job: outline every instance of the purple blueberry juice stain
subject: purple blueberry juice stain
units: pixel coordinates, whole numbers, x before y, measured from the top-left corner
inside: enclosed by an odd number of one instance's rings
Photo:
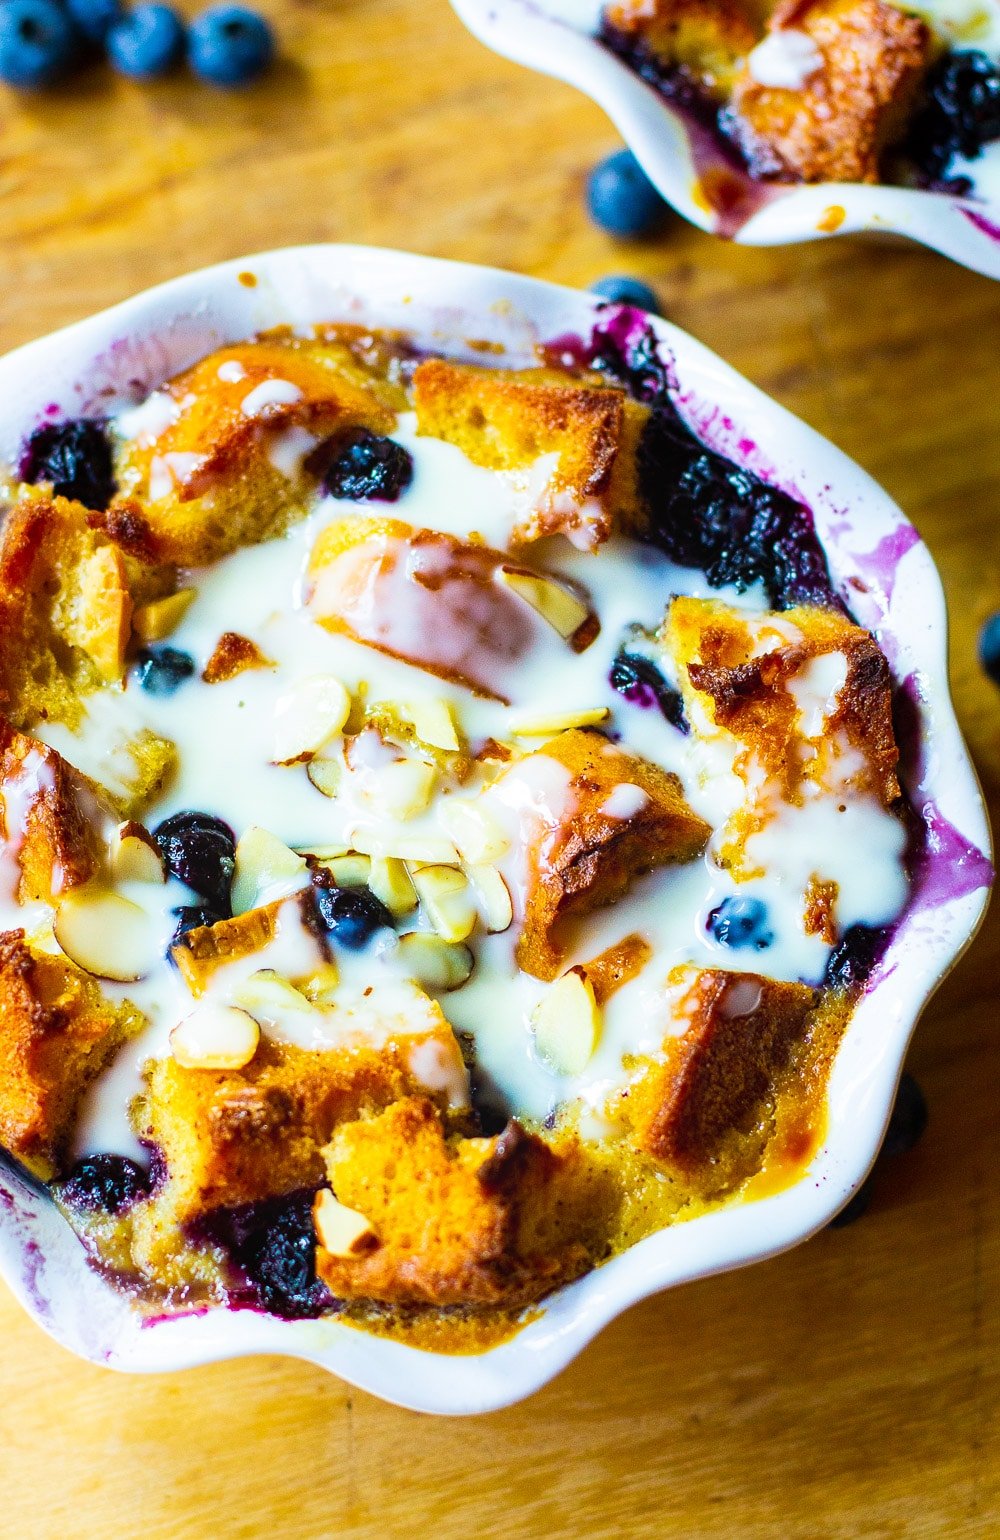
[[[908,552],[921,543],[921,538],[915,527],[908,523],[901,523],[897,528],[882,538],[871,552],[854,555],[853,561],[868,586],[884,597],[886,608],[890,603],[897,579],[899,564]]]
[[[958,211],[979,231],[994,241],[1000,242],[1000,225],[977,210],[964,207]]]

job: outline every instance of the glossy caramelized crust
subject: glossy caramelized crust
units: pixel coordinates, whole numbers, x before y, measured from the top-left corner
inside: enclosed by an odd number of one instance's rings
[[[283,435],[298,431],[303,449],[324,447],[329,455],[335,434],[356,426],[385,434],[395,427],[395,410],[405,401],[398,389],[366,372],[343,345],[288,336],[241,344],[214,352],[163,388],[175,404],[176,418],[154,434],[129,441],[120,454],[117,472],[121,493],[100,521],[118,545],[144,559],[196,566],[282,533],[292,519],[303,512],[303,501],[318,479],[299,459],[287,475],[277,450]]]
[[[365,1216],[374,1231],[376,1244],[354,1256],[334,1256],[319,1246],[316,1270],[335,1297],[399,1304],[517,1305],[531,1302],[581,1273],[606,1251],[608,1226],[616,1204],[606,1176],[573,1139],[551,1145],[513,1125],[493,1139],[450,1137],[438,1111],[423,1097],[396,1103],[379,1116],[341,1126],[325,1153],[330,1184],[341,1203]]]
[[[236,632],[228,631],[222,634],[202,673],[203,680],[207,683],[225,682],[246,671],[274,667],[273,663],[252,640]]]
[[[606,22],[618,33],[643,43],[657,63],[666,70],[678,70],[714,97],[728,94],[743,58],[752,49],[762,32],[762,22],[757,13],[766,8],[736,0],[613,0],[605,9]]]
[[[674,659],[685,694],[700,707],[710,723],[739,739],[788,800],[796,800],[806,779],[822,784],[836,775],[845,744],[856,753],[849,772],[849,784],[876,797],[887,808],[900,798],[897,768],[899,753],[892,722],[892,682],[886,658],[871,634],[834,611],[801,606],[751,625],[744,613],[717,601],[679,598],[672,602],[664,632],[665,642]],[[846,673],[832,709],[825,715],[821,740],[807,744],[802,734],[799,704],[790,686],[814,660],[834,654],[843,655]]]
[[[418,430],[457,445],[474,463],[498,471],[527,471],[543,456],[555,456],[555,464],[545,481],[544,494],[512,533],[515,544],[562,532],[580,547],[595,548],[615,530],[629,529],[641,522],[642,510],[635,455],[650,410],[627,397],[622,390],[579,380],[551,370],[491,371],[432,358],[418,366],[413,381]]]
[[[0,1143],[45,1180],[59,1173],[83,1094],[124,1041],[142,1027],[143,1017],[129,1002],[117,1007],[104,997],[97,983],[71,966],[64,958],[35,948],[26,941],[23,930],[0,933]]]
[[[423,1089],[409,1063],[415,1047],[433,1038],[459,1057],[451,1030],[436,1008],[428,1003],[429,1030],[376,1045],[362,1044],[327,1050],[308,1050],[264,1037],[251,1063],[237,1072],[184,1068],[171,1057],[154,1060],[147,1066],[147,1088],[134,1117],[141,1138],[157,1150],[167,1175],[149,1202],[136,1212],[132,1231],[136,1265],[155,1278],[184,1270],[183,1251],[192,1226],[216,1210],[260,1201],[321,1183],[324,1169],[321,1150],[339,1123],[377,1110]]]
[[[557,827],[542,834],[530,851],[523,924],[515,955],[522,970],[549,981],[559,973],[566,945],[562,921],[614,903],[624,894],[633,878],[658,866],[692,860],[703,850],[712,830],[687,804],[677,777],[652,763],[620,749],[597,732],[577,729],[562,733],[537,751],[537,755],[556,762],[569,772],[568,795]],[[605,809],[617,786],[637,787],[646,800],[628,817],[614,816]],[[507,774],[518,775],[518,763]]]
[[[99,834],[93,823],[100,809],[92,787],[56,751],[21,733],[0,716],[0,811],[3,821],[3,837],[15,852],[20,873],[16,896],[20,904],[36,901],[54,902],[62,893],[89,880],[99,870],[101,853]]]
[[[217,969],[262,950],[276,936],[282,900],[248,910],[241,914],[187,931],[171,948],[171,959],[183,977],[192,995],[196,998],[204,992]]]
[[[745,67],[735,83],[731,100],[732,122],[756,175],[806,181],[877,182],[883,150],[901,135],[931,53],[932,39],[927,24],[887,0],[785,0],[771,19],[771,31],[793,28],[810,36],[822,57],[823,64],[798,91],[760,85]]]
[[[659,1162],[691,1177],[704,1170],[719,1154],[722,1142],[735,1132],[749,1133],[773,1096],[776,1077],[804,1032],[817,998],[815,991],[801,984],[777,982],[751,973],[684,969],[677,984],[677,999],[671,1003],[671,1026],[658,1061],[650,1062],[621,1097],[621,1111],[639,1148]],[[747,1145],[748,1175],[756,1162],[757,1150]]]

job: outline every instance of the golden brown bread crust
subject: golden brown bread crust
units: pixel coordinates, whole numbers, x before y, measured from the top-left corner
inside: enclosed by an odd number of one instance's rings
[[[94,822],[99,809],[92,787],[56,751],[21,733],[0,716],[0,815],[10,854],[15,851],[20,874],[15,895],[19,903],[54,902],[68,890],[89,880],[99,870],[101,859],[99,834]]]
[[[529,854],[524,918],[515,953],[519,967],[543,980],[555,979],[566,949],[562,921],[614,903],[627,889],[633,878],[658,866],[692,860],[704,849],[712,830],[686,803],[678,778],[650,762],[617,748],[598,732],[574,728],[547,742],[536,754],[556,761],[569,772],[568,804],[556,830],[543,833]],[[602,810],[615,789],[622,784],[637,787],[646,795],[645,804],[629,817],[616,817]],[[517,774],[516,764],[505,774]]]
[[[541,455],[557,455],[556,467],[538,503],[513,530],[512,540],[522,543],[560,532],[592,550],[616,528],[634,527],[642,516],[636,469],[636,449],[650,410],[629,399],[622,390],[544,369],[494,371],[432,358],[416,368],[413,383],[418,432],[456,444],[474,463],[495,470],[527,470]]]
[[[639,933],[632,933],[580,966],[593,988],[596,1002],[600,1006],[613,996],[615,992],[639,974],[653,956],[653,948]]]
[[[427,1099],[415,1098],[394,1104],[379,1116],[341,1125],[325,1153],[330,1184],[340,1201],[368,1218],[379,1240],[374,1248],[344,1259],[317,1247],[317,1271],[335,1297],[395,1304],[513,1306],[530,1303],[583,1272],[604,1254],[615,1199],[606,1172],[588,1162],[584,1148],[571,1138],[554,1147],[511,1123],[501,1136],[492,1139],[450,1137],[438,1111]]]
[[[280,534],[303,510],[303,499],[315,483],[319,465],[283,473],[268,456],[280,433],[299,428],[320,445],[337,433],[355,426],[386,434],[395,426],[395,407],[403,403],[400,390],[366,370],[343,343],[297,338],[289,333],[225,348],[206,357],[163,387],[177,404],[177,418],[155,435],[123,444],[116,468],[120,492],[100,522],[120,546],[145,560],[201,566],[239,548]],[[300,392],[296,400],[272,399],[248,415],[242,404],[269,381],[286,382]],[[228,364],[231,371],[220,379],[219,369]]]
[[[83,1093],[126,1039],[142,1027],[144,1019],[131,1004],[111,1005],[95,982],[71,966],[65,958],[34,949],[26,941],[22,930],[0,933],[0,1143],[45,1180],[59,1172]]]
[[[792,27],[810,36],[822,56],[823,66],[798,90],[761,86],[745,68],[735,82],[731,102],[732,122],[756,175],[804,181],[878,182],[881,153],[902,133],[920,81],[931,57],[932,39],[927,24],[885,0],[784,0],[771,19],[771,31]]]
[[[664,70],[679,70],[703,90],[718,98],[728,94],[742,58],[753,48],[761,32],[760,5],[749,5],[740,0],[613,0],[605,9],[606,22],[616,31],[643,45]]]
[[[279,916],[284,900],[279,900],[210,925],[195,927],[185,933],[171,948],[171,958],[180,972],[193,996],[201,996],[217,969],[238,959],[261,951],[277,934]]]
[[[665,1037],[660,1061],[651,1063],[621,1096],[620,1109],[640,1150],[689,1177],[697,1175],[718,1156],[723,1141],[733,1133],[750,1133],[768,1097],[773,1100],[776,1078],[797,1041],[801,1041],[817,997],[813,990],[801,984],[776,982],[751,973],[682,969],[672,1014],[682,1033]],[[748,1145],[752,1168],[757,1151]]]
[[[221,635],[202,673],[202,679],[207,683],[212,684],[227,681],[246,671],[274,667],[273,663],[252,640],[236,632],[228,631]]]

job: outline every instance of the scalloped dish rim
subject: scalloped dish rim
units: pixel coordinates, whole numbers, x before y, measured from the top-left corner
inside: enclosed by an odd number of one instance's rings
[[[667,1287],[773,1256],[823,1228],[863,1180],[881,1143],[906,1049],[922,1007],[971,940],[987,906],[990,836],[981,794],[948,697],[944,596],[930,553],[887,495],[849,459],[677,327],[651,317],[656,337],[673,356],[683,410],[704,440],[801,497],[812,508],[835,578],[864,584],[851,598],[859,622],[879,631],[897,678],[910,678],[923,729],[933,733],[934,754],[925,755],[909,793],[936,829],[920,886],[879,971],[851,1018],[830,1075],[827,1137],[800,1177],[786,1190],[748,1203],[738,1202],[660,1231],[544,1301],[515,1336],[481,1353],[459,1356],[431,1352],[353,1329],[335,1319],[287,1322],[249,1311],[218,1308],[143,1323],[125,1299],[89,1268],[78,1239],[52,1203],[0,1169],[0,1273],[39,1325],[84,1358],[128,1372],[158,1372],[263,1352],[303,1358],[386,1400],[420,1411],[454,1415],[494,1410],[525,1397],[553,1378],[611,1320],[634,1303]],[[0,359],[12,406],[0,422],[0,453],[9,458],[45,408],[85,415],[127,381],[149,389],[213,347],[282,321],[356,320],[411,329],[428,345],[474,355],[470,341],[503,343],[511,360],[527,355],[536,341],[589,332],[602,307],[593,296],[498,270],[370,248],[332,245],[295,248],[234,260],[175,279]]]

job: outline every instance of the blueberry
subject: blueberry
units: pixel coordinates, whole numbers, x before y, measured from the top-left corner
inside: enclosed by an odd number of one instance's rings
[[[112,64],[121,74],[138,79],[151,79],[166,74],[177,64],[183,55],[185,36],[183,24],[177,14],[169,6],[151,3],[139,5],[111,28],[106,39],[107,53]]]
[[[257,13],[239,6],[221,5],[206,10],[191,23],[188,41],[188,55],[192,70],[206,81],[222,87],[238,87],[256,80],[271,63],[275,50],[273,33],[265,20]]]
[[[195,663],[190,654],[169,646],[142,648],[138,655],[138,678],[141,689],[152,695],[161,697],[173,695],[195,672]]]
[[[358,501],[363,500],[396,501],[413,479],[413,459],[409,452],[393,439],[359,429],[339,441],[336,457],[327,469],[324,479],[325,490],[334,497]]]
[[[122,17],[122,7],[121,0],[64,0],[65,7],[79,31],[90,43],[98,45],[103,42],[109,30]]]
[[[891,1158],[907,1153],[918,1143],[926,1128],[928,1120],[928,1110],[926,1100],[919,1084],[911,1074],[905,1072],[901,1078],[880,1155]]]
[[[642,237],[653,233],[663,220],[667,205],[630,150],[621,150],[611,155],[597,165],[590,175],[587,192],[588,209],[596,224],[612,234],[624,237]]]
[[[848,928],[841,940],[831,953],[828,959],[823,982],[827,987],[846,989],[859,987],[865,983],[882,954],[889,939],[889,928],[878,928],[856,925]]]
[[[185,935],[191,930],[212,925],[228,916],[208,905],[177,906],[171,911],[178,920],[170,942],[171,948]]]
[[[195,811],[186,811],[170,816],[152,832],[169,872],[181,880],[223,917],[231,915],[230,891],[234,869],[235,837],[227,824],[211,815]]]
[[[869,1176],[840,1211],[830,1222],[828,1228],[835,1229],[846,1227],[862,1217],[869,1207],[873,1193],[874,1186],[873,1179]]]
[[[63,1201],[72,1208],[90,1213],[103,1212],[114,1215],[122,1212],[147,1195],[150,1188],[149,1173],[132,1160],[117,1154],[98,1154],[81,1159],[73,1168],[60,1190]]]
[[[394,924],[392,914],[382,902],[368,890],[363,888],[343,889],[328,885],[322,878],[327,874],[319,873],[314,881],[313,894],[316,913],[322,927],[336,942],[350,950],[359,950],[365,947],[378,931],[385,928],[392,929]]]
[[[325,1286],[315,1275],[316,1234],[312,1216],[313,1190],[307,1190],[215,1214],[206,1227],[212,1238],[223,1243],[245,1280],[245,1285],[254,1303],[271,1313],[290,1319],[315,1317],[336,1303]]]
[[[668,722],[684,734],[689,733],[689,726],[684,713],[683,700],[680,692],[666,681],[651,660],[639,654],[631,654],[622,647],[616,655],[609,674],[609,681],[614,689],[630,702],[643,707],[656,706]]]
[[[23,451],[19,468],[20,478],[27,483],[51,482],[56,495],[74,499],[97,511],[105,511],[116,490],[113,469],[111,446],[103,423],[91,418],[42,425],[32,433]],[[0,7],[0,78],[4,78],[2,30],[6,13],[18,4],[20,0],[6,0]]]
[[[80,40],[71,18],[54,0],[5,0],[0,7],[0,80],[18,88],[35,89],[50,85],[65,75],[78,56]]]
[[[708,916],[707,928],[719,943],[733,949],[753,948],[757,950],[765,950],[773,943],[774,937],[768,926],[768,912],[766,904],[758,898],[740,895],[726,897]]]
[[[928,72],[925,82],[925,103],[912,119],[905,147],[907,155],[931,178],[940,177],[954,154],[969,159],[977,157],[984,145],[1000,138],[1000,66],[979,50],[958,50],[945,54]]]
[[[990,679],[1000,686],[1000,611],[987,619],[980,632],[979,641],[979,655],[984,670]]]
[[[641,280],[627,275],[611,275],[599,279],[590,285],[591,292],[612,303],[622,304],[654,314],[659,314],[659,301],[653,289]]]

